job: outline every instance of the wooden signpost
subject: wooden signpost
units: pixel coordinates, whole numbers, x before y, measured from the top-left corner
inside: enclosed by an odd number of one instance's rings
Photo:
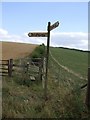
[[[45,78],[46,76],[45,83],[45,87],[44,85],[45,91],[45,100],[47,100],[47,86],[48,76],[47,78],[48,74],[48,64],[49,56],[49,52],[50,38],[50,31],[54,29],[59,26],[59,22],[58,21],[56,22],[55,23],[51,25],[50,21],[49,23],[48,21],[47,32],[32,32],[28,33],[28,36],[31,37],[47,37],[47,46],[46,59],[46,73]]]
[[[50,27],[50,31],[54,29],[59,26],[59,22],[58,21],[56,22],[52,25]]]
[[[33,33],[28,33],[28,36],[31,37],[47,37],[48,35],[48,33],[46,32],[31,32]]]

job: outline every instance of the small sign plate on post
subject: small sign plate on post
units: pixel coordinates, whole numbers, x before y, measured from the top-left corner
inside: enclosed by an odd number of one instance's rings
[[[48,33],[46,32],[33,32],[31,33],[32,32],[28,33],[28,36],[31,37],[47,37],[48,35]]]
[[[50,26],[50,31],[54,29],[59,26],[59,22],[57,20],[57,22]]]

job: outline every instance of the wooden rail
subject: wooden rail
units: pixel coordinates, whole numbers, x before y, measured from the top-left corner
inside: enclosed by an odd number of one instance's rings
[[[11,78],[12,74],[13,63],[13,59],[9,59],[11,60],[0,60],[0,74],[1,72],[0,76],[10,76]]]
[[[42,70],[43,72],[42,68],[43,70],[43,58],[35,58],[32,60],[33,59],[27,59],[25,60],[29,62],[27,62],[23,65],[24,64],[18,64],[14,63],[13,59],[7,60],[0,60],[0,76],[6,76],[6,75],[10,77],[12,77],[13,70],[14,71],[16,71],[17,73],[18,69],[18,68],[23,69],[25,69],[25,74],[27,71],[27,74],[30,70],[30,72],[36,74],[34,75],[38,74],[40,80],[42,80],[42,74],[43,76]],[[37,68],[38,66],[38,71],[32,71],[32,68],[30,68],[34,66],[34,64]],[[34,62],[33,60],[40,60],[36,62],[37,61]]]

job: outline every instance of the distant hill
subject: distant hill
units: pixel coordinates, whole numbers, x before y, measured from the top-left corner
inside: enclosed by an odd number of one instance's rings
[[[60,47],[53,47],[56,48],[60,48],[69,50],[73,50],[83,52],[90,52],[87,50],[83,50],[72,48]]]

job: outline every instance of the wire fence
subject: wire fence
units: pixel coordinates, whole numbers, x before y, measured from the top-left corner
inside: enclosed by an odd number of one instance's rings
[[[71,91],[76,91],[76,90],[84,88],[86,85],[87,87],[87,75],[86,78],[84,78],[80,75],[69,69],[65,66],[61,65],[54,57],[51,52],[50,50],[49,65],[49,71],[51,75],[52,76],[50,76],[52,81],[58,85],[59,87],[62,86],[67,89]]]

